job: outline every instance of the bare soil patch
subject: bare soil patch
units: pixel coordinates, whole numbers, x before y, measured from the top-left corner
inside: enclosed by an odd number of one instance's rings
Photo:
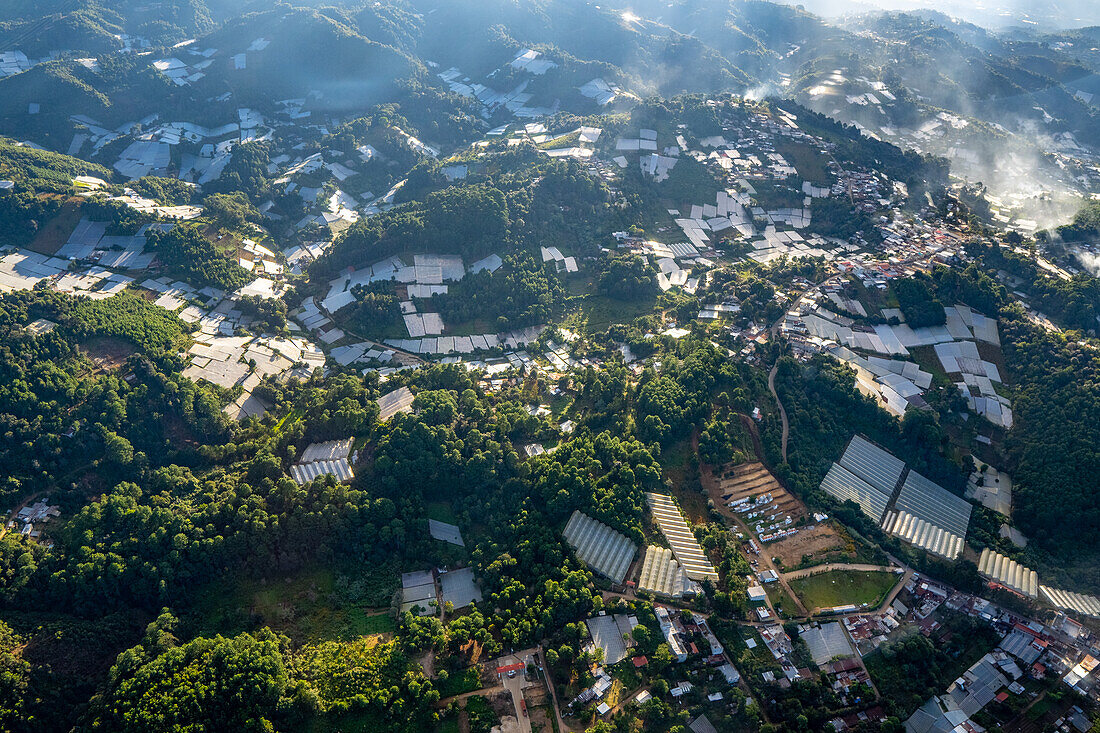
[[[790,570],[798,568],[804,564],[804,557],[810,558],[812,564],[849,561],[857,557],[853,542],[840,531],[830,522],[824,522],[815,526],[802,529],[796,534],[768,544],[765,551],[774,559],[782,570]]]
[[[754,502],[760,497],[770,494],[771,502],[767,504],[769,514],[781,514],[790,515],[793,524],[808,514],[804,504],[780,485],[773,475],[760,462],[751,462],[729,467],[724,467],[714,473],[712,480],[706,482],[710,498],[721,508],[723,513],[732,516],[733,512],[727,507],[730,503],[745,499]],[[743,520],[751,524],[751,521],[742,513]]]
[[[88,340],[81,344],[82,349],[100,371],[112,371],[121,367],[129,356],[137,351],[133,344],[123,339],[112,337],[98,337]]]

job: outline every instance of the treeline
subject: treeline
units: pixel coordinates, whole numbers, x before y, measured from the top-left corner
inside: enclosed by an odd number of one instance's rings
[[[800,128],[811,134],[816,134],[837,145],[833,156],[859,166],[882,171],[892,179],[904,182],[910,189],[925,188],[931,190],[948,182],[949,163],[946,159],[904,150],[890,143],[864,136],[854,125],[848,125],[811,110],[789,100],[781,100],[782,107],[797,115]]]
[[[891,285],[907,325],[913,328],[920,328],[946,324],[946,314],[943,303],[938,300],[933,292],[934,288],[928,277],[919,274],[909,278],[897,279]]]
[[[935,642],[921,634],[913,634],[889,641],[865,657],[867,669],[882,698],[887,714],[904,721],[930,697],[941,694],[960,674],[997,643],[998,637],[995,631],[982,621],[955,614],[949,614],[943,619],[944,631]]]
[[[788,463],[781,461],[779,420],[769,419],[764,422],[764,447],[780,478],[804,498],[825,504],[826,498],[819,490],[820,483],[832,462],[839,459],[849,439],[855,434],[861,434],[876,442],[909,464],[911,468],[958,495],[962,494],[968,470],[944,458],[942,454],[947,446],[947,436],[936,414],[912,410],[899,422],[856,389],[850,368],[826,356],[816,355],[805,366],[787,357],[779,361],[775,387],[789,420]]]
[[[1100,313],[1100,280],[1085,272],[1079,273],[1066,280],[1044,271],[1033,258],[1010,249],[994,246],[984,251],[984,260],[990,268],[1002,269],[1024,280],[1024,287],[1034,307],[1068,327],[1085,331],[1096,330],[1098,325],[1097,317]]]
[[[1100,411],[1100,357],[1092,346],[1033,325],[1018,309],[1004,309],[1001,321],[1003,350],[1008,371],[1014,385],[1013,409],[1014,425],[1006,445],[1014,482],[1014,518],[1033,542],[1074,567],[1075,574],[1084,573],[1090,585],[1100,584],[1100,574],[1080,560],[1091,552],[1078,541],[1100,527]]]
[[[216,443],[227,436],[226,420],[217,397],[178,375],[179,363],[174,349],[181,332],[177,318],[129,294],[95,301],[40,290],[0,295],[0,419],[7,436],[0,444],[0,458],[6,467],[2,492],[8,497],[78,480],[87,474],[109,482],[137,475],[148,466],[164,465],[194,454],[198,443]],[[129,341],[140,350],[126,359],[124,346],[115,370],[97,371],[76,344],[101,336]],[[37,318],[47,318],[59,324],[56,329],[33,337],[24,327]]]
[[[508,209],[503,192],[489,185],[453,186],[430,194],[421,202],[411,202],[370,218],[362,219],[346,231],[326,254],[310,267],[311,278],[325,280],[347,267],[363,267],[386,257],[412,250],[462,254],[466,257],[480,257],[495,249],[507,234],[510,221]]]
[[[814,198],[810,204],[811,218],[810,230],[823,236],[847,240],[858,234],[868,237],[875,236],[874,222],[868,213],[854,207],[844,196],[837,198]]]
[[[12,188],[0,190],[0,245],[20,246],[31,240],[38,231],[60,208],[64,197],[74,193],[72,178],[81,175],[92,175],[110,181],[113,173],[101,166],[63,155],[17,144],[6,138],[0,138],[0,179],[13,182]]]
[[[396,641],[377,642],[367,637],[349,643],[326,642],[292,650],[288,639],[265,629],[232,637],[200,637],[181,644],[175,636],[176,619],[166,611],[147,627],[142,643],[120,654],[110,671],[106,687],[92,700],[88,730],[123,733],[182,729],[258,731],[300,729],[316,725],[341,727],[345,718],[368,721],[382,729],[397,732],[426,730],[436,718],[430,706],[440,698],[420,666],[403,655]]]
[[[250,281],[249,272],[240,266],[234,259],[218,250],[216,246],[204,236],[199,225],[192,224],[188,225],[181,224],[164,233],[151,233],[149,243],[157,253],[158,258],[172,276],[200,287],[210,286],[224,290],[232,290]]]
[[[618,210],[611,205],[611,193],[603,182],[593,178],[575,161],[550,160],[531,150],[511,150],[493,155],[492,166],[471,165],[466,181],[448,187],[437,163],[425,161],[415,167],[398,193],[402,203],[390,210],[356,223],[339,237],[332,248],[310,268],[311,277],[326,280],[347,267],[362,267],[392,255],[423,251],[462,255],[468,262],[494,252],[503,256],[541,246],[557,246],[580,255],[596,253],[601,239],[621,223]]]
[[[719,398],[728,403],[730,394],[744,395],[750,389],[751,369],[742,363],[731,361],[710,342],[692,337],[686,337],[674,342],[662,360],[662,370],[659,374],[651,367],[646,367],[639,380],[635,397],[637,429],[638,435],[643,439],[666,445],[683,438],[697,425],[701,425],[710,412],[713,399],[721,393],[726,395]]]
[[[488,322],[491,328],[501,331],[532,325],[547,323],[565,294],[558,277],[550,271],[551,265],[539,262],[532,255],[508,255],[503,267],[491,273],[486,270],[467,275],[463,280],[450,285],[447,293],[433,296],[431,302],[446,323],[454,324],[477,320]]]
[[[0,180],[11,180],[25,189],[37,193],[67,194],[73,191],[73,177],[85,175],[93,176],[109,181],[113,178],[112,172],[103,166],[72,157],[24,145],[19,145],[7,138],[0,138]]]
[[[1100,236],[1100,202],[1089,201],[1077,212],[1070,223],[1057,228],[1058,235],[1066,242],[1074,243],[1083,242],[1095,242]]]
[[[642,257],[635,255],[621,255],[607,258],[602,264],[598,286],[600,292],[617,300],[626,301],[635,301],[655,296],[658,291],[655,269]]]

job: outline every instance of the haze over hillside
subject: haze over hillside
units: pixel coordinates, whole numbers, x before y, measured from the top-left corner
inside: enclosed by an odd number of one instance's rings
[[[878,10],[899,11],[929,10],[942,12],[993,29],[1012,27],[1032,28],[1047,31],[1100,25],[1100,10],[1091,0],[987,0],[971,3],[948,3],[941,0],[807,0],[803,2],[790,2],[786,4],[800,6],[828,18],[836,18],[844,15]]]

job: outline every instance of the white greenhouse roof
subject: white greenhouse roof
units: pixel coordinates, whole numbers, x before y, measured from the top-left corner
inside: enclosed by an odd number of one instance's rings
[[[617,583],[621,583],[635,554],[635,546],[627,537],[576,509],[563,529],[563,536],[574,549],[578,558],[592,569]]]

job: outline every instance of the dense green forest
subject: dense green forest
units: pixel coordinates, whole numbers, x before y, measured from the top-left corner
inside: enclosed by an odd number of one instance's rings
[[[547,388],[534,375],[511,392],[482,394],[464,369],[434,366],[394,378],[415,388],[417,412],[377,424],[377,379],[337,374],[263,385],[256,389],[273,408],[268,417],[234,426],[218,410],[225,398],[178,377],[175,346],[184,333],[173,317],[148,318],[146,302],[130,296],[90,302],[38,291],[2,297],[8,386],[28,393],[8,398],[4,422],[23,436],[11,443],[3,460],[16,469],[7,479],[9,495],[45,488],[73,515],[56,531],[49,554],[10,535],[0,541],[4,608],[17,615],[46,605],[78,624],[113,613],[159,614],[140,639],[123,630],[111,643],[125,648],[86,713],[88,726],[105,730],[163,729],[183,720],[207,729],[296,725],[319,716],[422,728],[437,693],[419,673],[410,673],[405,651],[430,649],[460,670],[472,647],[530,644],[603,608],[590,571],[574,559],[559,531],[574,509],[581,509],[640,541],[644,531],[643,491],[664,489],[658,446],[598,426],[626,417],[644,435],[664,442],[683,436],[718,391],[738,394],[761,385],[705,341],[682,339],[668,355],[665,375],[646,374],[635,388],[612,369],[583,376],[577,392],[593,427],[527,464],[515,446],[554,434],[547,420],[525,409],[522,394]],[[180,635],[169,608],[184,615],[193,630],[200,598],[221,577],[297,573],[325,562],[383,567],[409,566],[444,557],[421,528],[427,506],[447,501],[473,541],[469,555],[492,613],[492,633],[480,610],[442,624],[406,616],[404,642],[311,644],[281,637],[245,618],[222,620],[223,634]],[[286,475],[287,466],[307,443],[352,435],[371,444],[371,464],[347,486],[325,479],[299,486]],[[12,672],[20,681],[10,706],[31,720],[58,721],[82,712],[48,710],[39,697],[47,684],[76,695],[87,684],[74,677],[43,678],[34,661],[29,672],[17,657]],[[730,546],[722,545],[720,598],[726,613],[742,613],[744,562]],[[98,372],[83,349],[95,350],[96,338],[125,341],[134,352],[122,365]],[[25,333],[24,325],[45,316],[60,325],[39,337]],[[614,405],[636,390],[637,415],[624,414]]]
[[[177,226],[164,233],[157,233],[150,237],[150,241],[160,260],[172,275],[200,287],[210,286],[226,290],[230,290],[246,283],[250,279],[247,271],[239,265],[235,259],[222,252],[201,232],[200,225]]]
[[[1095,478],[1100,467],[1096,451],[1100,376],[1100,356],[1090,344],[1081,343],[1032,324],[1018,309],[1002,310],[1003,343],[1006,361],[1015,384],[1013,409],[1015,424],[1006,446],[1016,477],[1014,497],[1019,524],[1041,547],[1053,553],[1068,576],[1093,584],[1099,581],[1089,548],[1083,548],[1076,538],[1100,522],[1096,504],[1100,487]]]

